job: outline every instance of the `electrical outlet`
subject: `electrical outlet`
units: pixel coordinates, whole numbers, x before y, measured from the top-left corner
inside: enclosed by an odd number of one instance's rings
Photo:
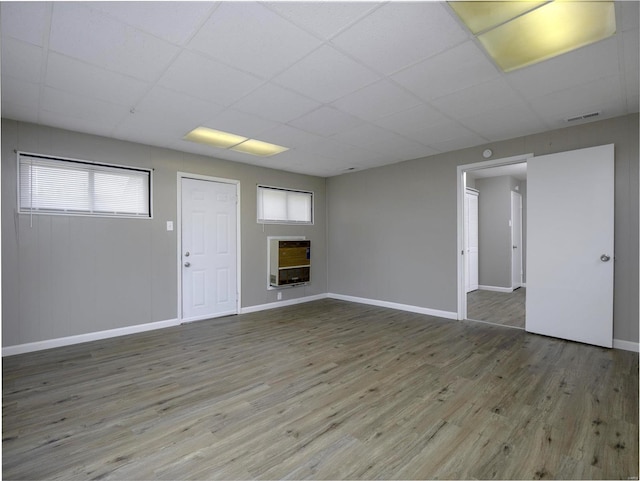
[[[277,300],[282,300],[282,292],[277,292]]]

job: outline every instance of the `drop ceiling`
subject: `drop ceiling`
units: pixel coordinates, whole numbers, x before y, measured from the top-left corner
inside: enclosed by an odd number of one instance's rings
[[[355,169],[359,170],[583,123],[594,119],[567,123],[565,119],[597,111],[599,120],[639,111],[639,4],[635,1],[616,1],[617,32],[612,38],[507,74],[492,62],[446,2],[5,2],[1,2],[1,84],[3,117],[289,171],[327,177]],[[288,147],[284,153],[264,158],[189,142],[182,138],[199,125]]]

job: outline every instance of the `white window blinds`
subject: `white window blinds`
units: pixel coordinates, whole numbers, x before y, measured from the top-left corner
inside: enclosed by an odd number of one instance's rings
[[[104,216],[151,217],[150,199],[151,185],[150,170],[99,164],[77,160],[72,160],[20,153],[18,157],[19,185],[19,210],[23,213],[76,214]]]
[[[259,185],[257,189],[257,201],[258,223],[265,223],[298,224],[313,224],[313,193],[311,192],[293,190],[264,186]]]

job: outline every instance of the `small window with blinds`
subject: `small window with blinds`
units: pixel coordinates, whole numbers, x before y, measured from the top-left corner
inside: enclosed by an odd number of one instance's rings
[[[259,185],[257,187],[257,223],[285,224],[313,224],[313,192],[303,191]]]
[[[105,216],[151,218],[151,170],[102,164],[82,160],[66,159],[18,152],[18,200],[20,213]]]

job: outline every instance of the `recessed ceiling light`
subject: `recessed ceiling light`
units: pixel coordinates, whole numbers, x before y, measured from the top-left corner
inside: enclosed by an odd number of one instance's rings
[[[557,0],[549,2],[448,2],[451,6],[474,34],[489,54],[503,71],[508,72],[539,62],[607,38],[615,33],[616,29],[614,2],[610,0],[598,1],[583,1]],[[496,13],[504,9],[502,17]]]
[[[452,8],[463,21],[474,35],[490,29],[507,22],[546,3],[546,1],[450,1],[449,4]]]
[[[288,148],[281,146],[257,140],[253,139],[250,139],[232,147],[231,150],[242,152],[258,156],[263,156],[265,157],[274,155],[288,150]]]
[[[201,143],[225,149],[231,147],[247,140],[247,138],[245,137],[205,127],[198,127],[185,135],[184,139],[189,141]]]
[[[288,150],[288,148],[258,140],[252,139],[238,135],[205,127],[198,127],[184,136],[184,140],[205,144],[224,149],[229,149],[254,155],[266,157],[274,155]]]

